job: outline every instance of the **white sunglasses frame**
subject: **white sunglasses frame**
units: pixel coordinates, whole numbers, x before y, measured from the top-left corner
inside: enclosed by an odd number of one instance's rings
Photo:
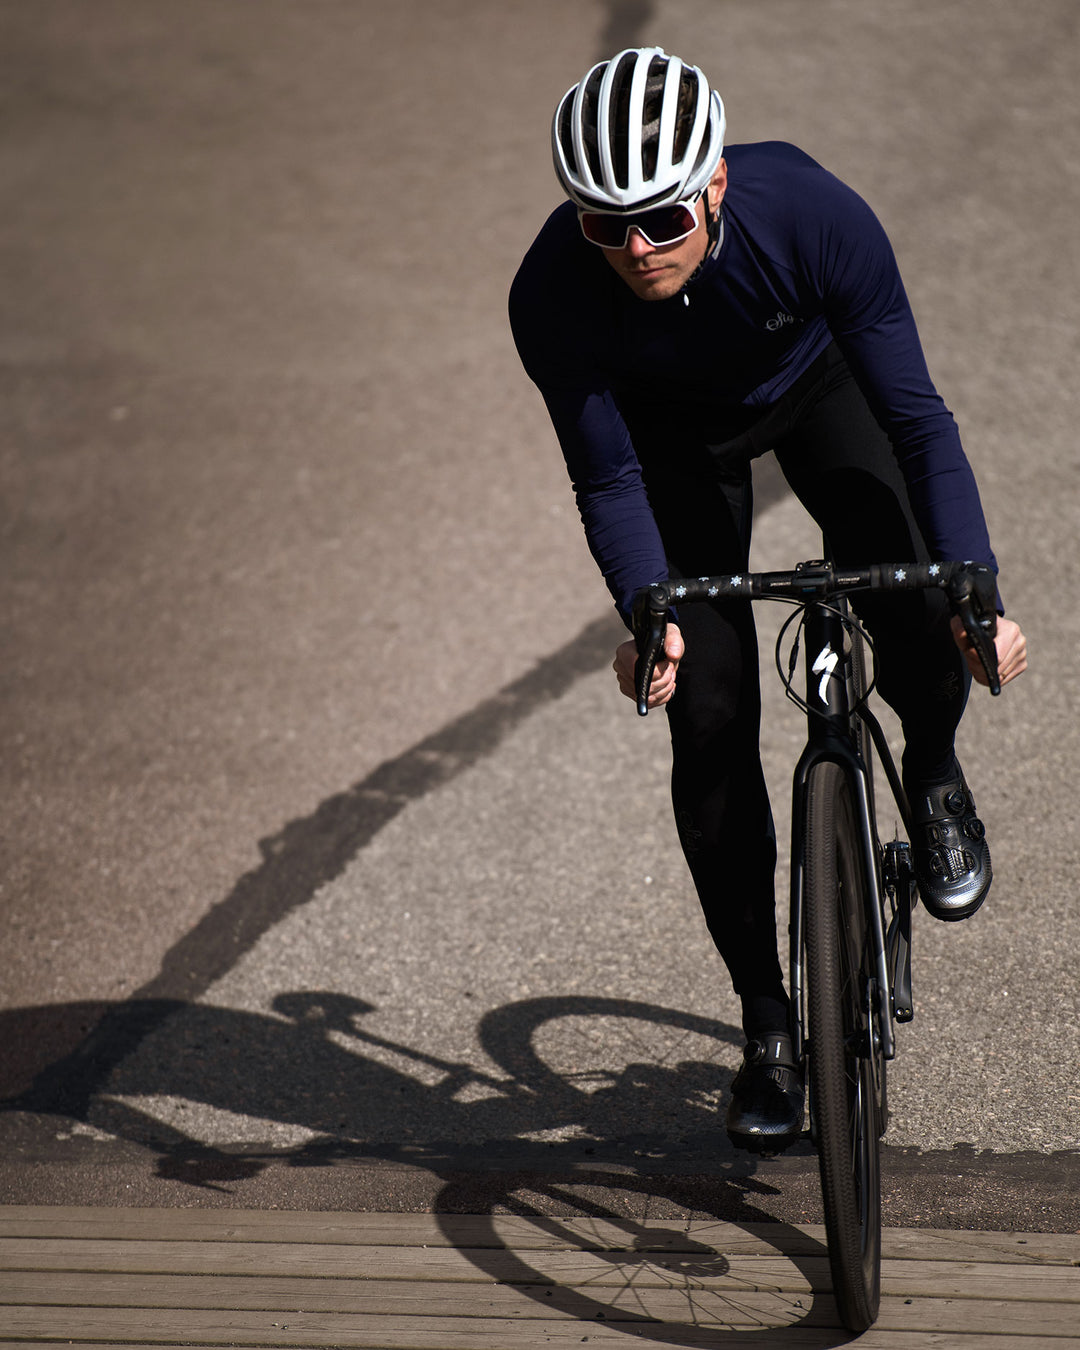
[[[660,242],[654,241],[640,224],[635,222],[635,217],[647,216],[652,211],[665,209],[664,206],[648,208],[640,212],[628,212],[588,210],[579,206],[578,211],[579,225],[586,240],[594,246],[610,251],[617,251],[627,247],[631,231],[635,229],[652,248],[665,248],[681,242],[691,236],[701,225],[695,207],[705,194],[702,188],[690,198],[666,204],[671,207],[678,206],[685,207],[693,219],[693,225],[683,233],[673,238]],[[590,238],[585,231],[584,219],[585,215],[621,218],[627,222],[622,244],[604,244]]]

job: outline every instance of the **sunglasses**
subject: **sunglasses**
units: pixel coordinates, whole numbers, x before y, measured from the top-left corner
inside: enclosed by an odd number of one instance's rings
[[[627,247],[631,230],[637,230],[651,247],[662,247],[676,243],[686,238],[698,228],[698,217],[694,208],[702,194],[698,193],[689,200],[630,214],[579,210],[578,215],[583,234],[589,242],[606,249],[621,249]]]

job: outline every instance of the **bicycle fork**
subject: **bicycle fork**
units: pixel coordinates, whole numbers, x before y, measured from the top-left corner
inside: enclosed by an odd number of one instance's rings
[[[867,1036],[870,1042],[859,1053],[871,1056],[877,1048],[888,1061],[895,1057],[890,967],[898,963],[890,958],[890,947],[895,948],[901,969],[907,969],[907,996],[910,1003],[910,903],[908,899],[906,929],[891,925],[888,943],[884,923],[881,861],[879,857],[868,767],[856,749],[850,733],[852,710],[856,701],[852,655],[842,604],[811,605],[806,610],[805,637],[806,699],[809,729],[808,742],[795,769],[792,793],[792,838],[805,844],[806,787],[811,768],[823,759],[838,762],[848,776],[856,806],[868,892],[865,898],[875,976],[866,992]],[[803,962],[805,857],[791,857],[790,984],[793,1011],[793,1040],[796,1055],[802,1060],[805,1050]]]

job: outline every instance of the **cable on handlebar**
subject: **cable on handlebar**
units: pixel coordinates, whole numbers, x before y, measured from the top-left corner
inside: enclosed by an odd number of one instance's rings
[[[822,710],[812,707],[797,692],[795,671],[798,660],[801,630],[805,626],[807,613],[806,606],[798,601],[786,601],[795,606],[794,610],[785,620],[778,633],[774,649],[774,663],[788,700],[808,715],[826,716]],[[877,685],[878,667],[875,645],[864,626],[850,611],[846,613],[839,608],[831,605],[821,606],[839,618],[845,629],[853,639],[864,643],[870,654],[871,662],[871,675],[864,693],[850,708],[853,714],[866,706]],[[782,662],[783,647],[788,631],[795,623],[799,628],[794,637],[786,671]]]

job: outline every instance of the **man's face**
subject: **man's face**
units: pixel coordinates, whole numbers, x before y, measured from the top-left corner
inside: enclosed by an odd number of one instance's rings
[[[708,244],[708,233],[705,227],[706,212],[713,214],[718,210],[726,188],[726,165],[722,159],[704,198],[695,205],[699,227],[684,239],[670,245],[655,247],[636,230],[631,230],[624,248],[602,250],[607,260],[638,298],[648,301],[664,300],[676,296],[703,261]]]

